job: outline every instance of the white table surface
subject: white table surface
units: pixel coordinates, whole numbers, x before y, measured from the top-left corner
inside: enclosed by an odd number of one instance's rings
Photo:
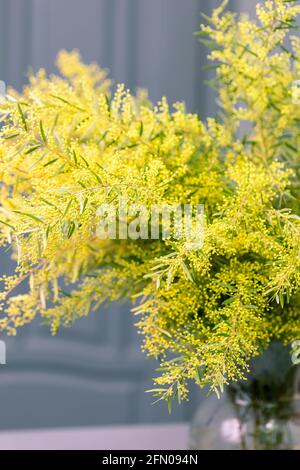
[[[0,450],[118,450],[188,450],[188,432],[189,426],[186,424],[164,424],[160,425],[126,426],[89,427],[73,428],[30,430],[0,432]]]

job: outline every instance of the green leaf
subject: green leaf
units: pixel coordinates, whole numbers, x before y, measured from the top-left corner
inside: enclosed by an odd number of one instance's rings
[[[110,114],[111,110],[111,106],[110,101],[108,95],[105,95],[105,98],[109,114]]]
[[[12,134],[3,138],[6,140],[9,140],[14,138],[20,135],[18,134],[20,133],[16,133]]]
[[[81,155],[78,156],[84,161],[84,162],[87,168],[89,168],[89,164],[85,158]]]
[[[60,289],[60,292],[66,297],[70,298],[73,296],[68,292]]]
[[[44,165],[45,169],[48,165],[49,166],[59,160],[59,158],[56,158],[51,160],[45,164]]]
[[[181,404],[181,392],[180,394],[179,382],[177,385],[177,397],[179,405]]]
[[[139,133],[140,138],[143,134],[144,126],[143,128],[143,123],[141,120],[139,132]]]
[[[51,202],[47,200],[44,198],[40,198],[42,202],[43,202],[47,205],[51,207],[53,207],[57,210],[58,210],[57,206]]]
[[[72,152],[75,164],[77,167],[78,162],[77,155],[75,150],[72,151]]]
[[[87,112],[82,108],[81,108],[65,99],[59,96],[51,94],[50,96],[72,107],[77,110],[83,112]]]
[[[25,131],[28,132],[28,128],[25,116],[21,106],[19,102],[18,105],[17,104],[19,114],[24,127]]]
[[[95,177],[98,183],[103,184],[101,177],[95,172],[96,171],[91,170],[90,171]]]
[[[200,39],[200,42],[207,48],[211,50],[215,50],[217,48],[216,43],[216,42],[211,39]]]
[[[203,384],[202,383],[202,378],[200,369],[197,365],[195,368],[196,374],[196,381],[198,384],[199,385]]]
[[[212,65],[204,65],[202,68],[203,71],[212,71],[212,70],[214,71],[219,68],[219,64],[214,64]]]
[[[69,240],[72,236],[75,230],[76,226],[76,224],[72,221],[69,226],[69,227],[68,231],[67,236]]]
[[[187,279],[194,283],[194,280],[188,269],[188,268],[184,262],[183,260],[181,263],[182,268]]]
[[[14,210],[13,212],[26,217],[31,218],[31,219],[44,224],[44,221],[38,217],[32,214],[23,212],[22,211]]]
[[[244,52],[247,52],[257,58],[258,56],[255,52],[250,49],[249,46],[241,44],[242,43],[237,42],[237,45],[243,48],[243,50],[240,56],[241,57],[243,56]]]
[[[166,336],[170,338],[172,338],[172,335],[167,331],[157,326],[156,325],[156,329],[161,333]]]
[[[15,227],[8,223],[2,220],[0,220],[0,223],[10,228],[15,231]]]
[[[73,200],[73,199],[72,197],[69,201],[63,214],[63,216],[64,218],[67,214],[69,210]]]
[[[203,37],[210,37],[210,33],[207,31],[199,30],[201,31],[197,31],[194,33],[196,36]]]
[[[200,14],[205,20],[206,21],[211,24],[213,24],[212,20],[213,19],[205,14],[206,13],[201,12]]]
[[[44,129],[43,124],[41,119],[40,121],[40,125],[39,123],[40,128],[40,132],[42,139],[46,145],[47,143],[47,139]]]
[[[88,197],[87,197],[82,201],[80,201],[80,214],[82,215],[84,212],[88,202]]]
[[[167,403],[169,416],[171,414],[172,406],[171,398],[169,397],[167,397]]]
[[[36,145],[32,147],[25,151],[25,155],[31,154],[32,153],[38,149],[42,147],[41,146],[39,143],[38,145]]]
[[[48,225],[46,231],[46,238],[48,239],[51,229],[51,227],[52,226]]]

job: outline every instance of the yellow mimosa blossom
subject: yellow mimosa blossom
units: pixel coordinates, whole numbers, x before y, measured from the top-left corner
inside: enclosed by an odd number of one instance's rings
[[[216,62],[216,81],[221,117],[202,122],[197,115],[188,113],[181,102],[171,108],[164,97],[155,107],[150,103],[144,91],[134,95],[120,84],[112,94],[106,73],[94,64],[84,66],[77,51],[60,53],[57,60],[61,75],[48,77],[43,69],[33,76],[21,94],[11,90],[0,105],[1,128],[0,133],[0,243],[2,247],[12,246],[16,268],[14,274],[1,276],[0,310],[0,330],[11,335],[39,315],[50,325],[52,333],[97,309],[106,301],[128,298],[132,300],[138,329],[144,338],[143,350],[161,361],[153,392],[160,398],[187,398],[190,379],[218,393],[230,382],[244,378],[251,358],[259,354],[275,339],[287,344],[300,337],[300,157],[300,106],[293,90],[300,77],[300,42],[291,32],[300,9],[296,1],[268,0],[258,5],[256,19],[227,12],[224,4],[213,12],[208,25],[202,26],[199,35],[211,49],[209,58]],[[193,250],[187,239],[102,239],[97,236],[98,208],[104,204],[109,205],[112,218],[122,198],[134,206],[205,204],[204,245]],[[15,294],[21,284],[27,287],[24,294]]]

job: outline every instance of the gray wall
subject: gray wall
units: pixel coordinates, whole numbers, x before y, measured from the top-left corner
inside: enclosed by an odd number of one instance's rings
[[[209,11],[219,1],[193,0],[0,0],[0,79],[18,88],[26,81],[26,73],[30,65],[35,70],[43,66],[50,72],[54,71],[54,60],[59,49],[79,48],[85,61],[97,61],[100,65],[109,69],[115,82],[123,82],[133,90],[138,86],[149,88],[151,99],[156,100],[165,94],[170,101],[185,100],[189,109],[204,115],[213,110],[212,94],[200,84],[206,78],[200,66],[205,62],[205,53],[193,34],[200,22],[200,11]],[[23,329],[16,338],[7,339],[7,366],[0,366],[0,429],[39,427],[188,420],[192,414],[200,395],[198,390],[192,389],[191,402],[176,408],[169,418],[164,404],[151,405],[152,398],[143,391],[150,387],[156,364],[143,356],[139,349],[139,339],[134,328],[128,305],[114,305],[107,311],[97,313],[77,322],[73,328],[63,331],[55,338],[50,337],[49,331],[37,322]],[[1,271],[8,270],[9,262],[2,253],[0,259]]]

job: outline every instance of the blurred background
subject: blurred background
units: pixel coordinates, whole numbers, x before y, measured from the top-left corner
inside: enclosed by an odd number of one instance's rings
[[[206,52],[194,34],[201,21],[200,12],[208,13],[221,2],[212,0],[0,0],[0,80],[21,90],[30,67],[36,72],[41,66],[49,72],[55,72],[55,56],[61,48],[71,50],[78,47],[85,62],[94,61],[109,71],[114,83],[122,82],[133,91],[138,87],[148,88],[151,100],[157,101],[165,94],[170,102],[185,100],[188,110],[199,113],[202,117],[215,112],[214,96],[202,82],[210,77],[201,69],[206,62]],[[7,346],[7,364],[0,367],[0,430],[20,429],[184,421],[189,421],[201,398],[200,390],[192,389],[190,402],[174,408],[169,417],[164,403],[152,404],[154,398],[144,392],[152,386],[156,363],[146,358],[140,350],[140,340],[134,327],[129,305],[118,304],[76,322],[72,328],[63,330],[55,337],[51,337],[48,329],[36,322],[20,331],[16,338],[3,338]],[[229,5],[233,10],[254,11],[256,0],[235,0]],[[0,273],[11,271],[11,264],[5,253],[0,253]]]

